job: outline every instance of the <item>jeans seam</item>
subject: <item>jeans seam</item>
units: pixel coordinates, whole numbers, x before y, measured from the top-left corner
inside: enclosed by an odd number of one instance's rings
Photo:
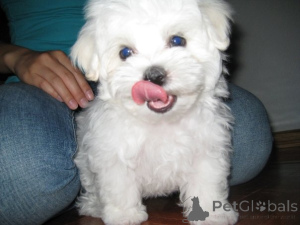
[[[77,153],[78,149],[78,145],[77,138],[76,129],[77,125],[76,127],[75,113],[77,112],[71,111],[71,113],[69,114],[71,118],[71,122],[73,131],[73,136],[75,147],[75,151],[72,153],[71,158],[74,164],[73,168],[76,167],[74,160],[75,157]]]

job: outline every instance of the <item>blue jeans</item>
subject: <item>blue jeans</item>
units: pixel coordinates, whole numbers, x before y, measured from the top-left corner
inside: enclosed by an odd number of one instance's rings
[[[74,117],[74,112],[68,109],[65,104],[59,102],[39,89],[22,83],[13,83],[15,84],[0,85],[0,224],[27,225],[40,224],[68,208],[76,198],[80,189],[80,182],[77,169],[74,164],[73,159],[76,149],[76,143]],[[229,85],[232,93],[231,98],[227,103],[231,107],[235,120],[233,135],[233,141],[234,153],[232,157],[232,176],[229,184],[234,185],[248,181],[257,175],[264,167],[268,159],[272,146],[272,138],[266,111],[260,102],[252,95],[244,90],[233,85]]]

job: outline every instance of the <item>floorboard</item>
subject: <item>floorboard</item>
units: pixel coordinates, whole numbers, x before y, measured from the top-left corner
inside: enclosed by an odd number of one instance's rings
[[[290,131],[286,131],[274,133],[274,149],[272,157],[272,162],[278,163],[291,162],[299,162],[300,164],[300,130],[292,130]]]

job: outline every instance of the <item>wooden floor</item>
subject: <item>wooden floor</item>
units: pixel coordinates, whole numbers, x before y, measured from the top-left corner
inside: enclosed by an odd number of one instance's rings
[[[297,204],[297,208],[300,208],[300,172],[300,163],[285,163],[283,164],[273,164],[268,166],[258,177],[251,181],[242,185],[232,187],[230,193],[230,203],[234,201],[238,204],[241,204],[240,219],[237,225],[274,225],[300,225],[300,216],[299,209],[295,212],[291,212],[292,208],[292,204]],[[175,195],[170,197],[164,198],[151,199],[145,201],[149,215],[149,220],[142,225],[170,225],[185,224],[182,215],[182,209],[177,206],[179,196]],[[72,210],[48,222],[47,225],[103,225],[104,223],[99,219],[88,217],[77,216],[76,210]],[[260,201],[266,204],[270,201],[270,211],[266,210],[262,211],[256,209],[257,205]],[[250,208],[249,212],[243,212],[242,210],[246,211],[248,206]],[[253,202],[253,212],[251,208],[252,200]]]
[[[237,203],[237,208],[240,215],[238,225],[300,225],[300,168],[299,153],[300,147],[298,142],[285,132],[280,135],[275,136],[275,150],[270,162],[259,176],[247,183],[232,187],[230,191],[230,195],[229,199],[231,203]],[[187,224],[182,215],[182,209],[177,206],[178,201],[178,194],[169,197],[145,200],[145,204],[149,215],[149,220],[141,225],[168,225]],[[74,209],[46,223],[46,225],[103,225],[104,223],[99,219],[88,217],[78,215],[75,209]],[[296,130],[296,137],[298,137],[300,132]]]

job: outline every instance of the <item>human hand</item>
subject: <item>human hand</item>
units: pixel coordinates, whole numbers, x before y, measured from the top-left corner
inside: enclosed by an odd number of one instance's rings
[[[16,73],[21,80],[26,83],[37,87],[43,90],[61,102],[65,102],[70,109],[74,110],[79,107],[86,108],[88,101],[94,100],[94,95],[91,88],[80,71],[73,66],[69,58],[61,51],[56,51],[38,52],[26,49],[21,52],[16,59],[12,70]]]

